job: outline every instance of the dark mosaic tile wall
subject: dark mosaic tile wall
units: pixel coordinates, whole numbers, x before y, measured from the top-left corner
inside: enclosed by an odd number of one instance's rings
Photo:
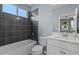
[[[0,46],[6,45],[12,43],[20,41],[25,40],[30,37],[30,27],[29,29],[30,25],[28,22],[28,19],[21,17],[19,18],[21,19],[17,19],[17,16],[11,14],[0,12]]]
[[[32,30],[34,34],[33,37],[34,40],[38,41],[38,21],[36,20],[37,21],[32,20],[33,26],[33,30]]]

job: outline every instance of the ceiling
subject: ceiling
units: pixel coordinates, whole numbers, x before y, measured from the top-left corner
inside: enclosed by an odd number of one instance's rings
[[[14,5],[25,10],[29,11],[29,10],[32,5],[33,4],[12,4]]]
[[[11,4],[17,6],[19,8],[21,8],[25,10],[29,11],[33,5],[37,5],[35,4]],[[57,8],[56,4],[50,4],[54,7],[55,5]],[[62,5],[58,5],[58,7],[60,6]]]

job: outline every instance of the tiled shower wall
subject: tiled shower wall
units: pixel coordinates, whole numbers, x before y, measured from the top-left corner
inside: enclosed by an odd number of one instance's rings
[[[38,41],[38,21],[36,20],[32,20],[33,26],[33,31],[32,29],[33,33],[33,36],[32,37],[34,38],[32,39]]]
[[[17,19],[17,16],[11,14],[0,12],[0,46],[6,45],[12,43],[20,41],[25,40],[28,38],[29,38],[30,32],[30,26],[28,22],[28,19],[21,17],[19,18],[21,19]]]

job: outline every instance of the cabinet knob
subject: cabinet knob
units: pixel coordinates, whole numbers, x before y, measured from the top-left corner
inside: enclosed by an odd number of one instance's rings
[[[59,52],[62,53],[62,51]]]
[[[65,52],[61,51],[59,52],[62,53],[63,55],[67,54]]]
[[[63,52],[64,55],[67,53]]]

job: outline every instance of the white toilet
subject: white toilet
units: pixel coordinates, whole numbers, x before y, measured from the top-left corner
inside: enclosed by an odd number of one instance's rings
[[[38,40],[39,44],[39,45],[43,46],[43,54],[45,54],[46,56],[47,52],[47,39],[44,37],[39,37],[39,42]]]
[[[37,45],[32,48],[32,55],[39,55],[46,54],[46,49],[47,43],[46,39],[43,38],[45,37],[40,37],[38,41],[38,44],[40,45]],[[43,49],[44,49],[44,50],[43,51]]]
[[[39,45],[37,45],[33,47],[32,50],[32,55],[42,55],[43,53],[43,46]]]
[[[38,39],[39,45],[43,46],[47,46],[47,40],[43,37],[39,37],[39,41]]]

